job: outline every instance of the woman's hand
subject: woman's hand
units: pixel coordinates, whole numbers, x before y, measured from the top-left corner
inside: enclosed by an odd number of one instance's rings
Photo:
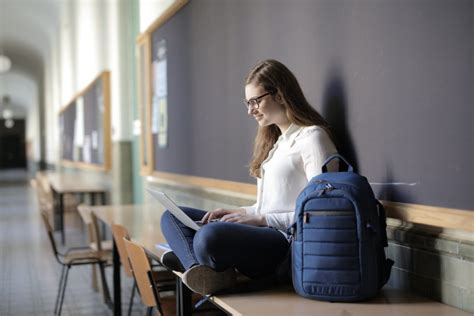
[[[223,216],[220,221],[227,222],[239,223],[248,225],[257,226],[268,226],[268,224],[264,215],[251,215],[236,213],[232,213]]]
[[[224,216],[226,215],[235,214],[246,214],[246,210],[242,208],[238,209],[224,209],[220,208],[212,211],[208,211],[204,216],[201,221],[205,224],[209,223],[211,220],[220,219]]]

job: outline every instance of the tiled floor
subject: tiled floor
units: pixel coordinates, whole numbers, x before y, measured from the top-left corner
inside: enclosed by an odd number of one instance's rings
[[[60,274],[60,266],[55,260],[44,228],[40,220],[34,189],[29,186],[26,171],[0,171],[0,316],[21,315],[53,315],[54,306]],[[112,315],[111,311],[103,304],[102,296],[91,288],[92,281],[90,267],[74,267],[70,272],[63,309],[63,315]],[[67,247],[85,245],[85,232],[78,214],[72,213],[67,215],[66,220]],[[124,314],[126,314],[132,281],[123,275],[122,280]],[[137,297],[134,306],[133,315],[145,315],[145,310]],[[111,268],[107,268],[110,289],[112,292]]]

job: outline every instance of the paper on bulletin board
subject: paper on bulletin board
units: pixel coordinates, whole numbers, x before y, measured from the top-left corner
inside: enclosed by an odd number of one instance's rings
[[[91,137],[92,145],[92,149],[96,150],[98,147],[98,135],[97,131],[93,130],[95,131],[92,131]]]
[[[167,94],[167,63],[166,58],[165,60],[153,62],[154,74],[155,81],[154,82],[155,86],[154,87],[155,94],[159,97],[165,97]]]
[[[89,163],[91,162],[91,140],[89,135],[88,135],[84,137],[83,156],[83,161]]]
[[[167,146],[167,142],[168,138],[167,137],[168,123],[167,98],[163,98],[159,100],[159,118],[158,139],[158,144],[160,148],[168,147]]]
[[[156,59],[153,63],[154,81],[154,94],[161,98],[166,97],[167,93],[167,72],[166,41],[163,39],[157,43]]]
[[[159,98],[155,95],[153,99],[152,110],[152,134],[158,134],[158,146],[161,148],[167,147],[167,137],[161,135],[167,134],[168,128],[168,117],[167,102],[167,98]]]
[[[76,114],[74,128],[74,145],[78,147],[82,147],[84,143],[84,101],[83,97],[79,97],[76,101],[75,107],[76,109]]]
[[[168,143],[168,140],[167,133],[160,133],[158,136],[158,144],[160,148],[164,148],[167,147]]]
[[[152,124],[151,128],[152,134],[157,134],[159,131],[159,98],[155,95],[154,94],[152,101]]]

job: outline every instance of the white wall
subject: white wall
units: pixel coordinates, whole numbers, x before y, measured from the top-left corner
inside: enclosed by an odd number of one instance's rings
[[[104,1],[86,0],[76,1],[64,0],[59,2],[59,29],[52,36],[50,52],[45,61],[45,72],[46,136],[47,141],[46,156],[47,163],[54,164],[59,161],[58,113],[77,93],[81,91],[104,70],[111,70],[111,105],[112,141],[132,140],[132,98],[134,79],[133,66],[129,64],[133,58],[132,54],[136,39],[131,35],[132,13],[132,5],[129,1],[111,0]],[[175,0],[140,0],[140,31],[144,30]]]
[[[108,69],[111,73],[111,103],[112,137],[113,141],[128,140],[132,138],[131,130],[132,122],[132,106],[130,102],[133,80],[132,66],[128,65],[130,59],[129,52],[135,44],[135,38],[130,37],[130,3],[126,1],[115,0],[101,1],[84,0],[80,1],[61,1],[60,6],[60,28],[52,45],[51,53],[46,62],[45,80],[47,107],[47,162],[53,164],[57,162],[59,158],[58,113],[77,93],[81,91],[103,71]]]
[[[144,31],[155,21],[157,17],[161,15],[175,0],[139,0],[140,10],[140,32]]]

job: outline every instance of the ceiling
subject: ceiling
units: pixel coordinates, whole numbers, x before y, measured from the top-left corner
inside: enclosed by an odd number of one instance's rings
[[[12,62],[12,67],[8,74],[0,74],[0,95],[9,94],[13,104],[22,107],[27,111],[29,107],[34,106],[41,102],[39,94],[42,86],[45,62],[50,54],[55,40],[59,33],[61,5],[70,0],[0,0],[0,52],[9,57]],[[32,102],[35,98],[37,102]]]

